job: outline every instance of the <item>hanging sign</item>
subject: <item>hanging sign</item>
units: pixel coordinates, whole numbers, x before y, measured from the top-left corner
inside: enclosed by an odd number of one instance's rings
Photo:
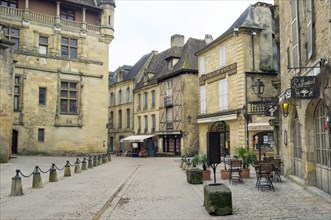
[[[318,81],[316,77],[314,76],[303,76],[301,77],[293,77],[291,81],[291,95],[293,98],[302,99],[313,99],[318,97],[319,95],[319,90]]]

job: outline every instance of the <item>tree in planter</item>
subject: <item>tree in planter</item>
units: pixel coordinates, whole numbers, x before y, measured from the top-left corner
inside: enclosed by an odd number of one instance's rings
[[[196,153],[192,159],[192,166],[195,167],[199,164],[200,164],[200,156],[197,154]]]
[[[249,178],[249,169],[250,165],[252,165],[256,159],[256,157],[253,151],[248,150],[246,147],[239,147],[237,148],[236,148],[234,157],[241,159],[243,163],[243,167],[242,174],[244,178]],[[246,169],[248,173],[247,174],[243,171],[246,171]]]
[[[212,179],[210,177],[210,170],[206,168],[210,167],[209,166],[207,159],[207,155],[205,154],[201,154],[203,155],[199,155],[199,164],[202,164],[203,172],[203,180],[208,180]]]

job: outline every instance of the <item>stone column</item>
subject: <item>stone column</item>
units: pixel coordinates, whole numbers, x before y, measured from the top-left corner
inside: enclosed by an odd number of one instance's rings
[[[82,12],[82,16],[83,14],[82,19],[81,31],[85,33],[86,31],[86,27],[87,29],[86,24],[86,7],[83,7]]]
[[[55,25],[56,27],[60,27],[61,26],[60,11],[60,6],[61,2],[59,1],[57,1],[56,4],[56,12]]]

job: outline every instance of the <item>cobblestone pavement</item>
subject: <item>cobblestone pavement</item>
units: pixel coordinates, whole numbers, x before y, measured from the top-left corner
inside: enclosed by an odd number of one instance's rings
[[[20,156],[16,159],[11,159],[9,163],[0,165],[0,219],[230,219],[306,219],[312,220],[319,219],[327,220],[331,219],[331,204],[321,197],[306,190],[294,183],[282,177],[283,182],[274,182],[275,191],[267,189],[260,191],[255,187],[255,175],[251,171],[251,179],[245,179],[243,184],[235,183],[231,184],[226,180],[221,180],[218,167],[216,181],[226,184],[231,189],[233,204],[233,214],[228,216],[210,216],[203,205],[203,186],[214,181],[207,181],[203,184],[193,185],[187,183],[185,172],[179,168],[179,158],[129,158],[112,156],[112,161],[87,170],[77,174],[72,171],[72,177],[63,177],[63,171],[58,171],[59,182],[53,183],[48,182],[48,174],[42,174],[44,188],[32,189],[32,178],[22,178],[24,196],[10,197],[11,179],[15,174],[15,169],[20,169],[26,175],[31,173],[36,164],[43,170],[47,170],[53,162],[59,167],[63,167],[66,161],[75,162],[75,158],[59,157]]]

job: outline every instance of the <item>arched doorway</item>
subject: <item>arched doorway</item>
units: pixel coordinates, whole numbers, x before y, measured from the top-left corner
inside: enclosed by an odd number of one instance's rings
[[[211,132],[219,132],[220,136],[220,148],[221,156],[231,155],[230,154],[230,138],[229,129],[225,122],[223,121],[218,121],[211,125],[210,129],[208,130]]]
[[[18,150],[18,131],[16,130],[12,130],[12,154],[17,154]]]

